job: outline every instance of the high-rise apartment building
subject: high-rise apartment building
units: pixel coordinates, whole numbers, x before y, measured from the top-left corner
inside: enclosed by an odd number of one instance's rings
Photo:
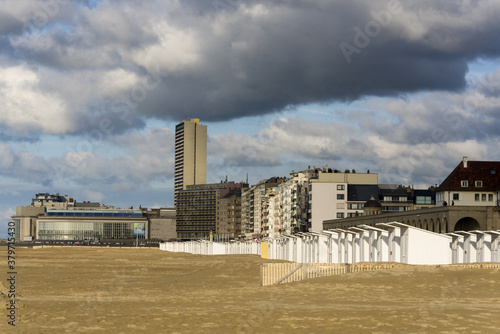
[[[232,189],[227,195],[221,197],[217,203],[216,216],[216,228],[217,240],[228,241],[239,237],[241,233],[241,187],[236,189]],[[242,188],[247,186],[246,184],[242,184]]]
[[[246,189],[242,189],[241,200],[241,237],[252,238],[263,236],[263,224],[267,215],[269,196],[265,196],[281,183],[285,181],[285,178],[274,177],[260,181],[258,184]]]
[[[177,193],[181,190],[186,190],[188,185],[193,185],[206,184],[207,150],[207,125],[200,125],[199,119],[194,118],[186,121],[183,121],[176,125],[175,146],[175,169],[174,200],[176,203]]]
[[[188,185],[186,190],[179,190],[177,195],[176,218],[176,229],[178,238],[183,240],[204,239],[209,240],[211,232],[215,235],[217,226],[217,206],[221,198],[223,198],[228,194],[247,185],[242,183],[226,182],[220,183],[197,185]],[[234,212],[234,218],[241,214]]]

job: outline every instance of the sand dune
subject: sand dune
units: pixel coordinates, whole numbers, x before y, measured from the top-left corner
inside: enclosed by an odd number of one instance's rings
[[[274,262],[247,255],[223,256],[202,256],[179,253],[169,253],[154,249],[76,248],[17,249],[16,259],[18,271],[16,286],[21,306],[17,311],[16,327],[13,332],[4,315],[0,327],[0,332],[39,333],[239,333],[365,333],[492,333],[500,331],[500,269],[469,269],[442,267],[407,267],[375,272],[366,272],[319,278],[300,282],[264,287],[259,286],[259,264],[265,262]],[[5,274],[7,270],[5,255],[1,261]]]

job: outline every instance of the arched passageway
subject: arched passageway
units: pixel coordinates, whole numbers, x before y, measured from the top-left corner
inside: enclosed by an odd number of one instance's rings
[[[470,217],[465,217],[461,219],[455,224],[454,232],[455,231],[464,231],[479,230],[480,226],[479,222],[475,219]]]

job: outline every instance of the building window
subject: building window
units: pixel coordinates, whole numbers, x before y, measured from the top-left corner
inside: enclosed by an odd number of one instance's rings
[[[344,203],[337,203],[337,209],[344,209]]]
[[[344,218],[344,213],[337,213],[337,218]]]
[[[453,200],[459,200],[459,194],[458,193],[454,193],[453,196]]]
[[[337,190],[345,190],[345,185],[337,185]]]
[[[475,181],[475,187],[481,188],[483,186],[483,182],[481,181]]]
[[[489,202],[493,202],[493,194],[488,194],[488,200]]]
[[[482,194],[481,197],[481,201],[486,201],[486,194]]]
[[[431,196],[417,196],[416,199],[416,204],[432,204],[432,200]]]
[[[337,200],[344,200],[344,194],[337,194]]]
[[[476,202],[480,201],[480,194],[475,194],[475,200]]]
[[[408,210],[407,207],[401,206],[386,206],[388,207],[384,207],[384,211],[388,212],[401,211],[406,211]]]
[[[461,182],[461,186],[464,187],[468,187],[468,181],[466,180],[462,180]]]

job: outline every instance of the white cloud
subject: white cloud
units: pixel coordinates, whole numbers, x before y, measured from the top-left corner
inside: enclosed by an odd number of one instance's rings
[[[174,130],[166,127],[161,128],[152,126],[145,131],[139,131],[129,132],[125,134],[111,138],[109,140],[115,144],[136,152],[148,152],[152,153],[154,152],[158,155],[172,153],[174,150],[174,137],[175,135]]]
[[[54,134],[63,134],[74,130],[75,128],[71,121],[71,116],[68,112],[66,103],[58,94],[54,93],[50,94],[42,91],[39,87],[40,79],[37,73],[24,66],[17,66],[13,67],[0,67],[0,103],[3,107],[0,110],[0,123],[5,124],[9,128],[18,133],[26,134],[31,131],[44,132]]]

